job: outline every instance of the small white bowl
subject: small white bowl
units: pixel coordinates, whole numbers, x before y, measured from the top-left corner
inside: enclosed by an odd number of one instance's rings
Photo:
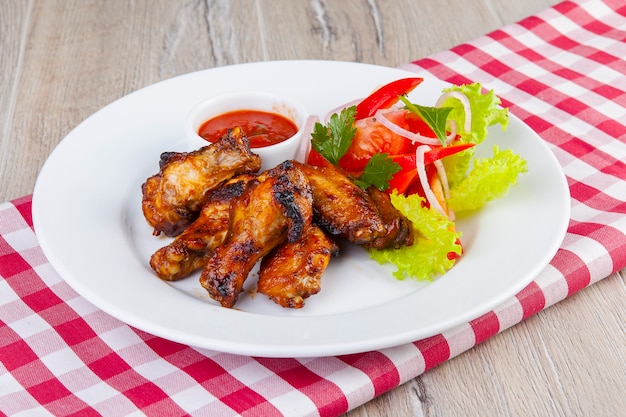
[[[197,149],[203,146],[207,146],[210,142],[200,136],[198,132],[204,122],[225,113],[240,110],[256,110],[275,113],[287,118],[295,124],[298,130],[293,136],[279,143],[263,147],[251,148],[252,152],[262,156],[262,170],[271,168],[286,160],[295,159],[299,150],[308,114],[302,105],[288,98],[264,92],[232,92],[210,98],[196,105],[190,113],[187,120],[187,136],[191,144],[192,149]]]

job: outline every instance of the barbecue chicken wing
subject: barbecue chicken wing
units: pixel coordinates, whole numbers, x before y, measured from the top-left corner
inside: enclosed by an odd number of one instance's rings
[[[289,160],[265,172],[252,181],[242,195],[231,202],[230,222],[228,232],[224,243],[216,249],[201,273],[200,282],[212,298],[219,302],[224,307],[232,307],[236,302],[250,271],[259,260],[277,246],[285,241],[294,242],[298,240],[303,232],[310,224],[312,216],[312,195],[307,179],[301,171]]]
[[[305,299],[319,292],[321,288],[321,278],[332,256],[336,256],[339,251],[338,246],[318,227],[312,224],[303,233],[300,239],[292,243],[287,242],[279,246],[262,259],[257,289],[260,293],[264,294],[281,306],[291,308],[300,308],[304,306]]]
[[[413,244],[414,240],[414,230],[413,223],[392,205],[389,194],[374,187],[368,187],[367,192],[372,199],[380,215],[386,230],[385,234],[365,244],[364,247],[379,249],[392,248],[397,249],[403,246],[409,246]]]
[[[240,196],[253,176],[244,174],[230,180],[210,193],[197,219],[183,232],[174,239],[170,244],[157,250],[150,259],[150,265],[156,274],[163,280],[174,281],[186,277],[194,271],[204,267],[215,249],[223,243],[227,233],[230,216],[230,202],[236,197]]]
[[[158,235],[162,232],[169,236],[175,236],[179,234],[196,219],[209,192],[225,181],[238,174],[258,172],[261,166],[261,158],[250,151],[249,142],[240,128],[233,128],[224,137],[209,145],[192,152],[184,153],[166,152],[161,155],[160,172],[146,180],[142,187],[142,208],[144,216],[154,229],[154,234]]]
[[[386,234],[386,228],[373,201],[367,192],[352,182],[345,174],[335,167],[316,167],[304,164],[297,164],[305,174],[310,183],[313,194],[313,202],[315,217],[315,222],[332,235],[340,236],[356,244],[366,244]]]

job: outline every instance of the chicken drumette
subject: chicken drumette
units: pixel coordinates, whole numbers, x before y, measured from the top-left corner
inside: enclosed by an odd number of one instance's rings
[[[321,278],[328,265],[331,257],[338,255],[339,249],[335,242],[328,237],[320,228],[313,224],[305,230],[300,239],[294,242],[287,242],[279,246],[272,252],[262,259],[257,287],[258,292],[264,294],[281,306],[291,308],[300,308],[304,306],[305,299],[319,292],[321,288]]]
[[[333,167],[316,167],[304,164],[297,164],[305,174],[311,185],[315,217],[315,222],[332,235],[340,236],[356,244],[362,244],[370,242],[374,239],[385,234],[385,227],[373,202],[367,192],[353,183],[342,171]]]
[[[300,238],[303,232],[310,224],[312,216],[312,194],[306,177],[292,162],[287,161],[265,172],[251,182],[242,195],[231,202],[230,221],[228,232],[225,241],[216,249],[201,273],[200,283],[208,291],[210,296],[225,307],[232,307],[237,300],[247,276],[257,262],[277,246],[286,241],[295,242]]]
[[[413,224],[393,206],[387,194],[373,187],[365,190],[358,186],[341,170],[332,166],[320,167],[303,164],[297,164],[309,180],[313,194],[313,204],[316,223],[332,235],[342,237],[353,243],[367,247],[379,249],[413,244]]]
[[[149,177],[142,186],[142,209],[145,218],[154,229],[155,236],[163,232],[169,236],[175,236],[179,234],[197,218],[209,192],[225,181],[238,174],[258,172],[261,166],[261,158],[250,151],[249,142],[240,128],[233,128],[223,137],[211,144],[195,151],[186,153],[166,152],[161,155],[159,173]]]
[[[157,250],[150,259],[150,264],[155,273],[162,279],[170,281],[178,280],[187,276],[196,270],[203,268],[215,249],[223,243],[227,233],[230,216],[230,202],[241,195],[249,182],[255,177],[250,174],[244,174],[229,180],[224,184],[210,193],[197,219],[183,232],[174,239],[170,244]]]

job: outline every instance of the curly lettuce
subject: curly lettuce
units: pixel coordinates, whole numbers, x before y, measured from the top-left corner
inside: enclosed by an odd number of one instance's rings
[[[426,207],[425,200],[417,194],[405,196],[394,191],[391,195],[391,202],[399,210],[412,222],[416,230],[416,234],[414,244],[397,249],[370,250],[370,257],[381,264],[390,262],[397,268],[393,273],[394,277],[401,280],[410,277],[420,280],[432,280],[436,277],[443,274],[454,266],[456,258],[463,252],[459,240],[461,234],[455,231],[454,223],[437,211]]]
[[[525,160],[511,150],[501,151],[496,145],[493,149],[493,158],[475,158],[475,147],[445,159],[443,163],[445,167],[450,189],[450,197],[447,202],[448,206],[456,212],[477,210],[483,207],[489,202],[504,195],[516,183],[519,174],[527,171],[527,165]],[[509,118],[508,109],[501,107],[501,101],[493,91],[483,92],[480,82],[466,85],[452,86],[443,92],[457,91],[464,94],[470,102],[471,116],[471,131],[465,131],[464,126],[466,114],[463,107],[459,100],[449,97],[442,105],[453,107],[448,119],[455,121],[462,142],[473,143],[477,145],[483,142],[487,136],[489,127],[497,124],[501,125],[502,131],[507,129]]]
[[[488,134],[488,128],[493,125],[500,124],[503,131],[507,128],[509,119],[508,109],[501,107],[501,101],[492,90],[483,94],[481,83],[473,83],[468,85],[453,86],[443,90],[444,92],[461,92],[469,99],[471,113],[471,128],[468,132],[464,129],[466,116],[464,108],[460,101],[454,98],[448,98],[441,105],[452,108],[447,118],[456,124],[458,134],[462,143],[473,143],[477,145],[483,142]],[[475,151],[475,147],[451,156],[443,160],[450,187],[455,187],[464,179],[470,167]]]
[[[506,130],[508,123],[508,109],[501,107],[501,99],[491,90],[483,94],[481,83],[473,83],[471,84],[453,86],[443,90],[445,92],[450,92],[457,91],[462,93],[469,99],[471,112],[471,127],[470,131],[465,131],[464,128],[466,115],[462,104],[457,100],[453,98],[449,98],[443,102],[443,106],[452,108],[447,120],[455,120],[457,127],[457,133],[460,135],[463,142],[470,142],[476,144],[483,142],[488,133],[488,127],[493,125],[500,124],[503,130]]]
[[[448,207],[457,212],[477,210],[483,207],[489,202],[506,194],[511,186],[515,185],[519,174],[527,171],[527,162],[522,158],[510,150],[500,151],[496,144],[493,148],[493,157],[475,159],[473,168],[460,184],[450,190],[450,197],[447,201]]]

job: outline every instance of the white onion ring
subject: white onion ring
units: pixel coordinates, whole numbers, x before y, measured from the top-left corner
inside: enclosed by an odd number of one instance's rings
[[[444,93],[440,96],[435,105],[435,107],[441,107],[444,101],[449,98],[453,98],[459,100],[463,106],[465,114],[464,131],[469,132],[471,131],[471,122],[472,116],[470,103],[468,98],[465,94],[458,91],[452,91]]]
[[[312,115],[307,117],[304,124],[302,129],[300,141],[300,145],[296,155],[296,160],[302,162],[306,162],[308,156],[311,150],[311,133],[313,132],[315,123],[319,121],[319,117]]]
[[[415,133],[409,131],[397,125],[386,118],[382,110],[378,110],[374,116],[381,124],[394,133],[395,133],[410,140],[415,143],[418,143],[428,145],[441,145],[441,142],[436,138],[432,138],[428,137]]]
[[[447,174],[444,167],[443,163],[441,160],[437,160],[433,162],[436,168],[441,181],[444,194],[444,196],[446,199],[450,197],[450,193],[449,186],[447,178]]]
[[[416,148],[416,167],[421,184],[426,198],[429,203],[430,207],[435,209],[447,218],[448,216],[439,202],[429,184],[425,164],[425,153],[432,149],[427,145],[421,145]]]
[[[451,119],[450,124],[450,130],[448,134],[446,136],[446,145],[448,145],[453,141],[456,139],[457,133],[457,125],[455,121]]]
[[[449,184],[446,171],[442,161],[441,160],[437,160],[433,162],[436,168],[443,188],[444,198],[449,199],[450,197],[450,191]],[[455,216],[454,212],[448,207],[448,216],[450,220],[454,220]]]

